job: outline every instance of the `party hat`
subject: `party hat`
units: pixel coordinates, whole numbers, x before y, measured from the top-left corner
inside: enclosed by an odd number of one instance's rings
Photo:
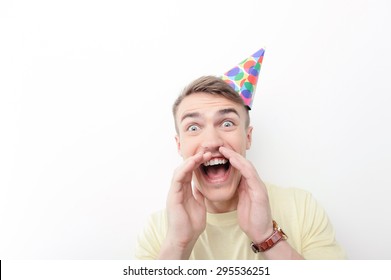
[[[244,60],[236,66],[224,74],[221,78],[227,83],[236,91],[237,91],[244,101],[245,105],[250,109],[251,109],[254,97],[254,95],[262,62],[265,50],[262,48],[248,58]]]

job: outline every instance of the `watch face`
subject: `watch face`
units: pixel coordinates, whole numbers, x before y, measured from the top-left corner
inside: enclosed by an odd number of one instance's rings
[[[284,239],[285,241],[288,237],[276,222],[273,220],[273,228],[279,232],[281,233],[283,241]]]
[[[283,232],[284,231],[280,228],[277,230],[281,233],[283,241],[284,240],[285,240],[289,237]]]

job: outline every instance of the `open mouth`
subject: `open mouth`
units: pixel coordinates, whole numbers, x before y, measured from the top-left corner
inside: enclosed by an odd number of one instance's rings
[[[222,182],[226,180],[229,174],[230,169],[230,165],[229,161],[225,158],[214,158],[206,162],[201,165],[201,169],[203,174],[207,180],[207,181],[215,183],[218,182]]]

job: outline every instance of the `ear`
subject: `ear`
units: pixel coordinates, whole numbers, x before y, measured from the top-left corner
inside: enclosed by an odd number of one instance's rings
[[[180,156],[182,156],[181,152],[181,148],[179,136],[177,135],[176,134],[175,139],[177,145],[177,149]]]
[[[252,134],[253,128],[254,127],[250,126],[245,130],[247,130],[246,133],[246,149],[249,150],[251,146],[252,140]]]

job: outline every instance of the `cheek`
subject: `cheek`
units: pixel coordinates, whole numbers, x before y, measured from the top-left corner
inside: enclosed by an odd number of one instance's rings
[[[237,133],[239,134],[231,135],[231,137],[227,138],[227,141],[232,148],[238,152],[244,151],[247,150],[247,146],[248,142],[246,136],[240,133],[241,134]]]
[[[185,138],[181,138],[181,147],[180,152],[181,150],[181,155],[183,158],[187,158],[195,154],[197,150],[197,146],[195,141],[194,140],[194,139]]]

